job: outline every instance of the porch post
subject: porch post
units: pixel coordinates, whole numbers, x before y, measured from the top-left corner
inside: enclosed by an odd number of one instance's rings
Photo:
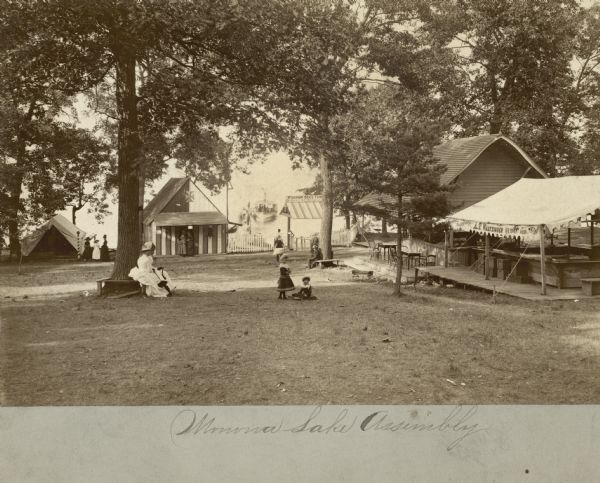
[[[484,264],[484,268],[485,280],[489,280],[490,276],[490,239],[488,234],[486,232],[485,237],[485,245]]]
[[[444,268],[448,268],[448,251],[449,239],[448,232],[447,230],[443,233],[445,233],[444,244]]]
[[[541,273],[542,295],[546,295],[546,287],[545,264],[546,259],[545,254],[545,225],[539,225],[540,237],[540,253]]]

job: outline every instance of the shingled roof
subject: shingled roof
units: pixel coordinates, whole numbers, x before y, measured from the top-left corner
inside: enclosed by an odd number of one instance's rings
[[[458,138],[436,146],[433,150],[434,156],[439,159],[440,164],[445,165],[447,169],[441,176],[440,181],[442,185],[450,183],[464,171],[469,166],[489,147],[496,142],[506,143],[513,148],[538,172],[545,178],[548,177],[543,171],[518,145],[508,138],[500,134],[485,135],[463,138]]]
[[[144,224],[150,224],[156,217],[165,207],[173,197],[184,185],[188,178],[184,177],[182,178],[170,178],[157,194],[148,204],[143,211]]]
[[[441,185],[448,185],[453,181],[474,162],[488,147],[497,142],[503,143],[515,149],[532,168],[546,178],[548,177],[543,171],[518,145],[508,138],[500,134],[491,134],[471,137],[454,139],[434,147],[433,152],[434,156],[439,159],[439,163],[446,166],[446,171],[441,175],[440,180]],[[392,195],[372,192],[367,195],[353,205],[358,208],[369,209],[376,211],[388,211],[390,206],[394,206],[395,200]]]

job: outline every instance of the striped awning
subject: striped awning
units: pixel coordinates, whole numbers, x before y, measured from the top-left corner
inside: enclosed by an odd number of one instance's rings
[[[284,205],[280,213],[282,215],[290,217],[293,219],[322,219],[322,197],[317,195],[313,195],[311,196],[288,196]]]

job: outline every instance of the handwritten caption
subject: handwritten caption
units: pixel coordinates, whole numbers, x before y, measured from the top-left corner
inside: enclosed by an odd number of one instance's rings
[[[398,418],[395,412],[386,409],[365,411],[362,415],[363,410],[343,408],[337,412],[324,411],[320,405],[307,410],[307,415],[291,423],[282,418],[273,423],[254,425],[228,425],[221,422],[209,412],[199,413],[192,409],[184,409],[178,412],[171,422],[170,435],[174,444],[185,439],[215,435],[273,435],[279,433],[302,434],[344,434],[352,432],[369,433],[422,433],[450,435],[451,440],[447,446],[447,451],[452,451],[467,439],[477,433],[487,429],[476,421],[477,406],[468,407],[458,406],[449,409],[442,416],[429,411],[408,411],[406,415]]]

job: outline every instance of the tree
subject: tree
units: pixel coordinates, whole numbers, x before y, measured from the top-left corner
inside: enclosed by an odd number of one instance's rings
[[[337,25],[345,22],[343,11],[318,0],[304,2],[247,0],[243,1],[167,1],[103,0],[91,3],[74,0],[49,0],[45,2],[5,1],[0,24],[5,58],[21,69],[21,73],[70,95],[88,90],[103,83],[110,74],[114,80],[115,115],[117,126],[117,164],[115,172],[119,206],[118,224],[119,236],[117,253],[112,278],[124,279],[137,258],[139,246],[140,179],[145,177],[143,129],[176,139],[183,133],[201,133],[219,126],[235,125],[240,151],[262,151],[280,147],[291,138],[289,132],[298,125],[298,117],[327,99],[313,95],[317,84],[324,81],[325,59],[314,54],[336,44]]]
[[[300,157],[308,158],[310,164],[319,167],[321,188],[323,199],[323,216],[321,230],[321,239],[325,259],[331,257],[331,234],[333,211],[335,205],[348,209],[360,192],[356,192],[352,169],[348,172],[343,142],[335,135],[332,127],[335,117],[351,109],[354,98],[364,90],[367,84],[397,85],[416,90],[431,89],[435,86],[439,95],[457,90],[453,81],[453,66],[443,49],[432,49],[419,27],[418,21],[430,7],[426,1],[400,0],[365,0],[360,2],[348,1],[345,7],[353,11],[354,15],[349,17],[354,23],[347,23],[330,49],[335,55],[326,51],[316,53],[326,67],[336,67],[325,77],[326,81],[318,85],[319,90],[314,93],[315,98],[327,99],[307,115]]]
[[[68,149],[69,153],[68,159],[60,165],[61,177],[60,189],[63,191],[67,206],[71,206],[72,223],[76,225],[77,212],[87,206],[90,213],[95,212],[97,220],[101,220],[104,215],[108,213],[108,205],[106,201],[108,192],[107,177],[110,167],[110,148],[91,133],[82,129],[72,128],[64,133],[69,137],[63,140],[62,145],[63,149]]]
[[[384,206],[383,215],[388,214],[390,221],[397,224],[397,248],[398,258],[395,289],[395,294],[401,295],[402,263],[401,251],[403,233],[409,226],[412,219],[432,218],[446,215],[448,208],[443,189],[440,185],[440,175],[444,169],[433,155],[433,147],[438,144],[449,124],[440,114],[439,101],[409,89],[394,87],[381,87],[370,91],[360,98],[351,111],[337,118],[335,128],[346,140],[355,172],[360,173],[358,182],[367,189],[388,195],[390,202]]]
[[[575,133],[578,129],[578,117],[582,112],[581,96],[582,90],[581,79],[571,68],[573,57],[576,53],[578,31],[583,22],[583,13],[576,0],[465,0],[459,1],[442,0],[430,2],[430,8],[421,10],[422,32],[432,46],[450,56],[456,71],[457,89],[452,102],[456,129],[461,135],[475,135],[483,132],[500,133],[511,136],[547,171],[553,175],[561,174],[562,168],[577,163]],[[586,77],[591,65],[587,64],[582,71]]]
[[[86,172],[92,175],[96,172],[101,158],[102,144],[98,139],[62,120],[71,110],[72,100],[58,92],[35,88],[27,79],[15,79],[16,74],[11,65],[2,64],[0,71],[0,115],[3,121],[0,133],[0,231],[8,232],[11,257],[19,257],[21,234],[32,225],[64,208],[71,198],[75,196],[79,188],[77,181]],[[89,158],[93,153],[94,159]]]

